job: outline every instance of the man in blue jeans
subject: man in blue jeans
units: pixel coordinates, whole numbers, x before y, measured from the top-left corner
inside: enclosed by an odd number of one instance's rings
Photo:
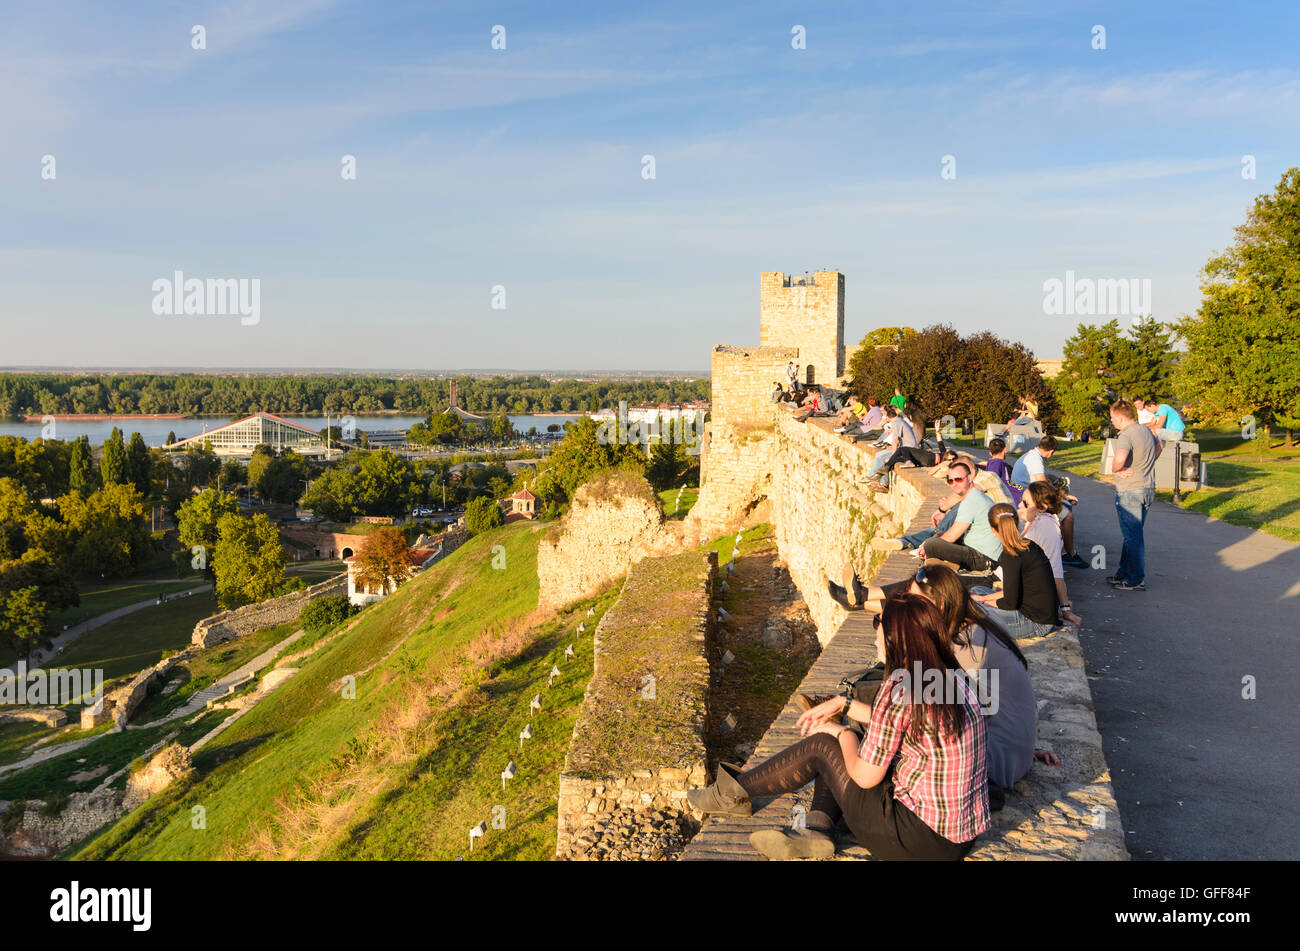
[[[1137,414],[1131,402],[1120,400],[1110,407],[1110,423],[1118,431],[1112,465],[1116,488],[1115,502],[1123,543],[1118,570],[1106,580],[1117,590],[1145,591],[1144,526],[1147,513],[1155,498],[1155,464],[1163,445],[1148,428],[1137,423]]]

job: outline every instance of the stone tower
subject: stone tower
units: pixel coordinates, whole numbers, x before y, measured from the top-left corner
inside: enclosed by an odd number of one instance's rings
[[[820,271],[811,276],[793,278],[781,272],[765,272],[761,274],[760,319],[760,347],[798,348],[801,380],[832,385],[845,373],[844,325],[845,276],[837,271]]]

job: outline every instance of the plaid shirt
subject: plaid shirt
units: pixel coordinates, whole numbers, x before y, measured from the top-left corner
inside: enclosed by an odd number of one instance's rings
[[[865,737],[859,748],[859,757],[876,766],[893,763],[894,797],[937,833],[955,844],[970,841],[990,827],[986,771],[986,730],[978,702],[964,677],[955,673],[952,679],[961,686],[966,714],[957,735],[936,736],[933,732],[909,728],[909,708],[904,697],[894,697],[903,672],[897,672],[879,689]]]

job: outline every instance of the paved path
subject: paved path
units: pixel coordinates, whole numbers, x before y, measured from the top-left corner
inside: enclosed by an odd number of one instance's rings
[[[1072,492],[1082,500],[1076,516],[1077,551],[1087,560],[1094,544],[1106,548],[1107,571],[1067,569],[1066,580],[1077,610],[1085,619],[1081,636],[1098,724],[1133,859],[1290,859],[1300,852],[1300,825],[1295,804],[1296,751],[1300,749],[1300,637],[1300,545],[1157,501],[1146,520],[1146,592],[1114,592],[1103,579],[1116,568],[1122,541],[1115,514],[1112,485],[1072,475]],[[1242,699],[1244,677],[1255,679],[1257,700]]]
[[[170,721],[187,716],[205,709],[208,702],[226,694],[231,685],[269,665],[284,648],[303,636],[304,631],[300,629],[239,667],[222,676],[212,684],[198,691],[183,704],[157,720],[141,724],[128,724],[126,729],[149,729]]]
[[[51,647],[36,653],[43,659],[26,668],[29,673],[42,669],[43,664],[52,660],[57,661],[59,653],[69,645],[88,632],[130,614],[158,604],[157,595],[148,599],[105,612],[60,632],[51,639]],[[203,584],[187,590],[166,594],[166,601],[211,590],[211,584]],[[4,682],[15,677],[14,671],[6,670],[0,682]]]

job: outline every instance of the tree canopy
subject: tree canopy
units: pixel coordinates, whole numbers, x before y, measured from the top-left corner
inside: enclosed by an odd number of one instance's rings
[[[1285,172],[1274,193],[1258,196],[1244,223],[1235,229],[1236,240],[1224,251],[1211,257],[1202,271],[1202,303],[1196,314],[1182,317],[1177,329],[1188,345],[1174,380],[1193,417],[1206,422],[1239,422],[1252,415],[1267,435],[1269,425],[1286,427],[1289,441],[1300,422],[1300,273],[1300,167]]]

